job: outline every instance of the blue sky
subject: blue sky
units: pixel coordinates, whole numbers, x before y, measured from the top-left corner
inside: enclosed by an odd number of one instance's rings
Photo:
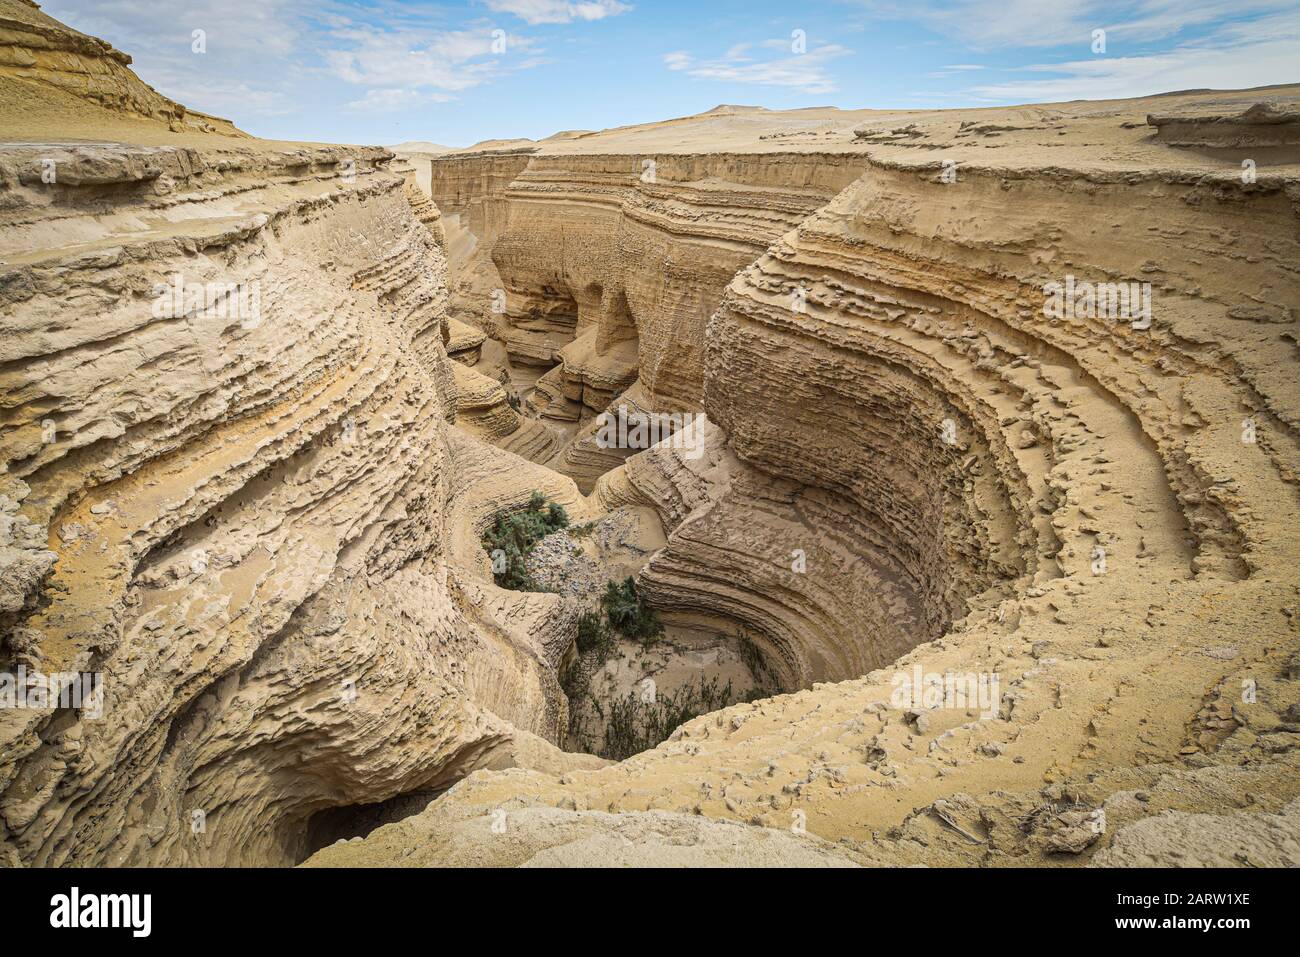
[[[597,129],[690,114],[727,102],[780,108],[825,105],[849,108],[957,107],[1142,95],[1196,87],[1231,88],[1300,81],[1300,0],[831,0],[797,3],[762,0],[471,0],[455,3],[378,0],[46,0],[46,12],[133,55],[137,74],[165,94],[193,107],[233,119],[242,129],[267,138],[386,144],[421,139],[460,147],[486,138],[543,137],[564,129]],[[196,29],[203,31],[206,52],[194,52]]]

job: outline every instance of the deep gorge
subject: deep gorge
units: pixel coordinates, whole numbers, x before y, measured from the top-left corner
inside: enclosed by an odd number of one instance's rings
[[[993,129],[950,111],[829,119],[732,108],[661,124],[437,156],[258,140],[155,94],[94,39],[14,18],[0,25],[4,47],[31,50],[33,66],[0,65],[2,82],[44,84],[65,108],[106,112],[115,139],[92,143],[8,137],[0,148],[0,672],[103,674],[104,717],[55,708],[0,710],[0,862],[8,866],[521,863],[618,834],[637,847],[719,842],[740,860],[774,843],[819,862],[993,864],[1159,858],[1161,839],[1134,844],[1160,814],[1216,814],[1229,832],[1252,814],[1296,813],[1298,415],[1295,148],[1248,185],[1216,136],[1255,102],[1250,92],[1014,109]],[[626,641],[610,655],[599,720],[572,721],[578,638],[607,583],[631,580],[640,614],[664,626],[660,643]],[[610,714],[651,673],[669,696],[696,679],[734,680],[731,698],[703,695],[701,712],[645,751],[630,733],[615,761],[595,757]],[[545,587],[502,588],[485,535],[535,497],[564,510],[567,532],[533,551]],[[1155,315],[1149,329],[1090,315],[1047,316],[1042,290],[1065,275],[1150,283]],[[992,712],[898,704],[897,676],[913,671],[997,676]],[[258,315],[152,308],[157,286],[180,281],[258,290]],[[686,441],[628,450],[597,440],[600,415],[682,414]],[[1226,796],[1248,791],[1259,803],[1246,814]],[[492,842],[496,820],[510,820],[511,841]]]

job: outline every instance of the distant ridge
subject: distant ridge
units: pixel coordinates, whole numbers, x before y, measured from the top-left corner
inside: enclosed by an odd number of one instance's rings
[[[455,148],[425,141],[408,141],[403,143],[390,145],[386,147],[396,152],[403,152],[437,154],[452,152]]]

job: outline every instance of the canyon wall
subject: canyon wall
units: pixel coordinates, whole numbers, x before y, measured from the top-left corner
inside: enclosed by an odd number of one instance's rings
[[[1235,142],[1237,152],[1181,151],[1162,144],[1152,128],[1215,129],[1252,109],[1248,93],[1161,100],[1165,118],[1144,124],[1143,103],[1030,108],[991,116],[859,120],[853,142],[869,144],[864,174],[730,279],[700,338],[703,411],[690,443],[637,454],[596,483],[601,502],[655,504],[671,535],[640,577],[643,590],[661,610],[737,622],[758,637],[793,693],[691,721],[665,745],[612,767],[564,776],[473,774],[429,812],[360,846],[319,856],[320,863],[388,862],[394,849],[440,840],[477,814],[531,815],[539,805],[568,809],[573,827],[604,812],[697,814],[784,829],[799,821],[864,863],[1056,863],[1110,845],[1110,859],[1178,863],[1181,840],[1206,848],[1199,861],[1234,864],[1265,816],[1289,835],[1258,862],[1294,864],[1298,682],[1297,490],[1297,159],[1272,152],[1269,169],[1243,177],[1241,155],[1278,144]],[[499,269],[527,280],[534,301],[566,288],[565,269],[510,241],[492,252]],[[898,694],[916,674],[990,680],[989,700],[957,706]],[[636,313],[644,404],[670,410],[646,386],[654,314]],[[554,151],[545,161],[585,183],[590,161]],[[1053,311],[1053,285],[1080,289],[1068,307]],[[558,853],[569,839],[536,837],[536,854]],[[1133,286],[1135,313],[1105,311]],[[594,217],[575,196],[573,216]]]
[[[76,31],[44,13],[33,0],[4,0],[0,5],[0,100],[7,108],[20,109],[38,88],[45,118],[61,122],[69,134],[74,116],[87,116],[87,109],[105,111],[120,118],[158,123],[171,132],[217,133],[234,137],[246,137],[228,120],[190,109],[164,96],[140,80],[130,69],[131,57],[102,40]]]
[[[0,116],[0,672],[20,679],[29,706],[0,709],[0,864],[264,864],[322,864],[645,863],[990,864],[1176,860],[1190,840],[1212,864],[1294,863],[1300,701],[1297,338],[1300,164],[1284,123],[1255,123],[1257,91],[943,113],[725,110],[658,124],[435,158],[429,199],[386,149],[265,143],[157,97],[109,46],[66,29],[23,0],[0,0],[0,93],[30,105]],[[639,592],[668,619],[747,637],[787,691],[696,718],[659,746],[616,764],[557,750],[569,707],[556,675],[574,643],[579,606],[571,597],[497,589],[480,536],[537,490],[584,523],[626,504],[654,508],[668,537],[639,573]],[[640,411],[706,413],[648,451],[599,447],[594,416],[622,404]],[[88,708],[41,701],[42,675],[77,672],[103,679]],[[426,810],[343,845],[351,816],[398,817],[440,795]],[[1150,311],[1116,317],[1103,290],[1124,288]],[[930,698],[934,676],[957,676],[971,696]],[[1298,92],[1287,87],[1267,113],[1290,117]],[[1090,289],[1053,313],[1051,288]],[[1271,151],[1248,178],[1242,160],[1255,146]],[[1258,850],[1260,828],[1290,835]],[[57,135],[72,116],[84,142]]]
[[[492,268],[477,272],[477,282],[453,286],[453,301],[475,303],[514,364],[539,370],[531,405],[545,419],[574,425],[578,430],[559,457],[548,462],[589,490],[600,475],[621,463],[626,452],[596,445],[594,416],[620,404],[635,410],[698,412],[701,408],[705,327],[729,280],[772,242],[857,177],[861,166],[852,156],[807,154],[648,156],[633,153],[548,156],[516,152],[456,154],[432,160],[432,193],[440,207],[463,215],[481,257],[490,257]]]
[[[497,318],[485,327],[504,343],[512,363],[544,368],[530,401],[541,417],[578,425],[569,444],[546,464],[574,477],[584,490],[625,460],[630,450],[597,445],[598,412],[691,412],[734,405],[762,413],[747,419],[780,451],[752,470],[757,454],[741,441],[742,460],[728,477],[726,501],[677,535],[646,572],[645,589],[657,606],[679,618],[752,631],[791,687],[853,676],[892,660],[925,636],[941,635],[968,596],[1023,573],[1009,501],[985,461],[991,450],[938,443],[941,401],[922,411],[924,385],[890,399],[891,373],[849,366],[830,370],[823,358],[842,343],[772,339],[747,330],[731,341],[728,327],[711,320],[731,280],[785,234],[857,179],[867,160],[856,153],[557,154],[512,152],[450,155],[432,160],[432,188],[439,205],[464,214],[480,260],[490,257],[491,269],[463,268],[468,275],[500,277],[499,290],[465,285],[452,298],[497,299]],[[764,307],[806,309],[807,283],[800,276],[765,291]],[[974,523],[997,524],[1004,554],[994,557]],[[836,407],[823,373],[855,390]],[[836,477],[806,473],[818,463],[842,468]],[[706,376],[709,349],[718,368]]]
[[[29,696],[32,707],[0,710],[0,860],[7,864],[283,864],[303,858],[315,815],[417,792],[434,793],[476,766],[532,762],[573,765],[551,745],[567,721],[555,669],[571,638],[574,613],[553,596],[511,594],[494,587],[476,536],[456,540],[454,530],[481,528],[499,507],[489,483],[456,481],[506,454],[452,430],[458,394],[447,338],[445,267],[435,210],[409,204],[407,180],[387,169],[393,154],[378,148],[306,147],[281,150],[237,135],[180,146],[12,144],[0,147],[3,228],[0,281],[0,463],[0,670],[38,689],[46,676],[75,672],[101,675],[100,700],[83,710]],[[576,488],[560,479],[551,491],[581,513]],[[160,118],[152,134],[165,140],[170,119]]]

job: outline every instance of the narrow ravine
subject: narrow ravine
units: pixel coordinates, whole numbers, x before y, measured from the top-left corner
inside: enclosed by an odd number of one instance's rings
[[[663,621],[638,592],[637,577],[666,540],[657,513],[648,507],[619,507],[583,524],[570,523],[562,507],[534,491],[524,508],[498,514],[483,538],[497,584],[512,590],[557,594],[579,608],[577,636],[560,664],[560,683],[570,708],[564,747],[617,761],[656,746],[687,721],[723,707],[779,692],[779,681],[754,640],[739,628],[729,632],[674,618]]]

